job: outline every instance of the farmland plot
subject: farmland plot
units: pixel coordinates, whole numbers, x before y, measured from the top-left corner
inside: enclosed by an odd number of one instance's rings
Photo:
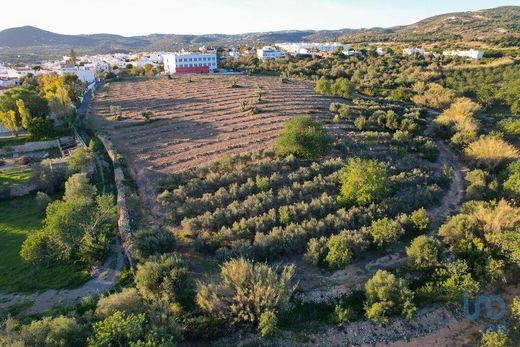
[[[105,129],[136,171],[145,167],[164,173],[169,173],[196,166],[220,158],[223,154],[246,152],[253,150],[266,148],[274,142],[287,119],[298,114],[311,113],[318,117],[326,116],[330,100],[314,93],[312,82],[292,81],[281,83],[279,79],[274,77],[252,77],[242,76],[236,77],[203,75],[205,76],[177,76],[172,80],[145,80],[118,82],[106,84],[102,92],[98,93],[93,108],[94,113],[101,116]],[[250,102],[255,102],[254,110],[243,106]]]

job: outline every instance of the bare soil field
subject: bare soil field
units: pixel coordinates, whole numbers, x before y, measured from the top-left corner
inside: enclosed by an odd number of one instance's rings
[[[287,119],[298,114],[312,113],[319,117],[327,113],[331,100],[314,92],[312,82],[292,80],[282,84],[277,77],[250,76],[180,75],[171,80],[159,79],[139,80],[107,83],[101,92],[97,93],[91,111],[96,117],[97,124],[102,126],[136,172],[143,168],[163,173],[169,173],[207,163],[229,153],[245,152],[266,147],[274,142]],[[255,98],[259,91],[262,95],[255,114],[241,110],[241,103]],[[149,111],[153,113],[148,122],[142,115],[142,111]],[[121,107],[120,117],[114,117],[113,107]],[[230,87],[234,79],[239,86]]]

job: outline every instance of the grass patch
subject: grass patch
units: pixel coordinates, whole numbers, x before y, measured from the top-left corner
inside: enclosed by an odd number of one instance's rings
[[[27,182],[31,179],[33,175],[32,170],[30,166],[18,166],[16,167],[12,167],[0,170],[0,187],[6,187],[23,183]]]
[[[0,291],[29,293],[40,290],[77,287],[88,279],[88,275],[78,264],[54,264],[48,267],[43,267],[25,263],[19,255],[20,247],[29,233],[41,226],[42,216],[36,203],[34,194],[24,197],[0,202],[0,253],[2,257],[0,264]]]

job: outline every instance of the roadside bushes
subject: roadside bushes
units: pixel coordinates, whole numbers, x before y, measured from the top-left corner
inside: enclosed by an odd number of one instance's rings
[[[85,340],[85,333],[81,325],[73,318],[62,316],[55,317],[57,318],[45,317],[39,320],[33,320],[30,324],[23,326],[20,332],[20,336],[27,347],[54,346],[75,346],[82,345]]]
[[[474,114],[476,112],[480,109],[480,105],[472,101],[468,98],[458,98],[451,104],[452,105],[434,120],[436,124],[446,127],[451,127],[453,135],[451,138],[451,143],[464,146],[475,140],[480,126],[479,122],[475,119]]]
[[[172,252],[175,248],[176,244],[176,238],[170,231],[164,230],[140,230],[132,235],[132,251],[135,256],[140,259],[145,259],[155,255]]]
[[[440,264],[440,242],[436,239],[432,237],[421,235],[414,239],[410,245],[406,250],[406,253],[408,257],[408,261],[411,267],[417,269],[427,269],[435,267]]]
[[[413,292],[409,290],[405,281],[384,270],[378,270],[371,279],[369,279],[365,285],[365,296],[366,294],[365,310],[367,318],[382,323],[388,323],[390,315],[400,314],[409,319],[415,314],[416,308],[413,302]]]
[[[514,146],[499,138],[492,136],[484,136],[469,145],[463,152],[466,156],[474,165],[492,170],[496,169],[503,164],[517,159],[520,157],[520,153]]]
[[[130,314],[138,314],[144,312],[144,303],[142,299],[135,288],[125,288],[120,292],[111,294],[107,296],[103,296],[98,300],[95,312],[95,317],[102,320],[119,311],[127,315]]]
[[[272,316],[288,308],[289,301],[296,287],[292,282],[295,269],[293,265],[286,266],[279,272],[265,264],[251,262],[239,257],[226,262],[221,266],[221,282],[205,284],[199,281],[197,291],[196,302],[201,309],[214,317],[226,320],[234,324],[246,323],[257,327],[261,321],[260,330],[272,331],[274,320]],[[271,317],[267,318],[268,313]]]
[[[291,118],[285,125],[283,130],[276,143],[276,153],[280,156],[286,156],[292,154],[300,158],[307,160],[314,160],[326,154],[330,145],[330,139],[325,129],[317,122],[307,115],[302,115]]]
[[[183,261],[178,255],[162,255],[154,258],[151,258],[143,264],[139,264],[135,276],[136,287],[143,298],[157,302],[165,301],[171,303],[176,301],[184,292],[187,287],[187,270]]]

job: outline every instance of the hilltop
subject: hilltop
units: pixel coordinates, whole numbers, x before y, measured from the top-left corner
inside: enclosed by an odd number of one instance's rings
[[[324,30],[294,30],[248,33],[232,35],[222,34],[191,35],[169,34],[155,34],[131,37],[110,34],[68,35],[59,34],[29,26],[7,29],[0,32],[0,59],[9,62],[24,61],[36,61],[61,56],[72,48],[81,53],[104,53],[118,51],[155,50],[173,50],[194,48],[203,45],[217,46],[236,45],[259,45],[277,42],[324,41],[340,40],[346,42],[373,42],[386,41],[417,42],[477,40],[496,43],[503,39],[508,39],[507,45],[518,45],[520,38],[520,6],[506,6],[497,8],[466,12],[450,13],[428,18],[413,24],[386,28]]]

